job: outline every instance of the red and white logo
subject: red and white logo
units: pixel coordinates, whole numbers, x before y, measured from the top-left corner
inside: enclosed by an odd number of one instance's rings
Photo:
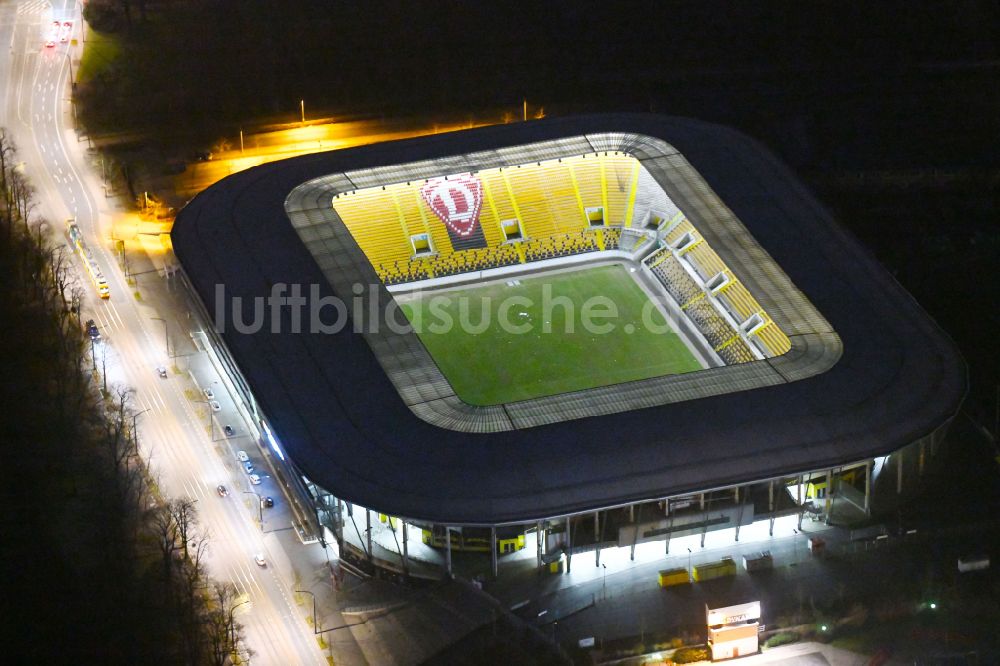
[[[421,196],[438,218],[453,232],[462,238],[469,237],[476,229],[483,200],[483,189],[481,181],[472,173],[429,180],[420,190]]]

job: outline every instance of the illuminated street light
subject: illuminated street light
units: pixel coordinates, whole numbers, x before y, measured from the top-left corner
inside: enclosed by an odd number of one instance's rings
[[[138,417],[147,412],[152,410],[148,408],[137,413],[132,416],[132,436],[134,441],[136,438],[136,421]]]
[[[250,598],[235,605],[230,609],[229,614],[229,624],[231,633],[230,642],[233,648],[234,653],[236,650],[236,644],[235,646],[236,635],[233,615],[235,610],[240,606],[249,603]]]
[[[316,598],[315,594],[310,591],[304,590],[300,590],[296,589],[295,592],[309,594],[312,598],[313,610],[313,614],[314,634],[318,634],[322,633],[321,627],[320,619],[317,614],[316,605]]]
[[[259,518],[262,531],[263,529],[263,514],[262,509],[263,501],[263,497],[259,494],[253,491],[243,491],[243,494],[252,494],[256,496],[258,501]]]

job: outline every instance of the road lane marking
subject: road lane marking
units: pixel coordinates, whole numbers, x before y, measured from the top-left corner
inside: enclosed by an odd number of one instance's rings
[[[109,300],[108,305],[119,325],[124,329],[125,325],[114,303],[111,303]]]

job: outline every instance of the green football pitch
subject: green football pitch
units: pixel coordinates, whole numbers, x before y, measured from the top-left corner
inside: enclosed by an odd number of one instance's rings
[[[612,265],[497,282],[425,294],[419,298],[401,296],[399,305],[457,395],[466,403],[479,406],[495,405],[666,375],[696,371],[703,368],[676,333],[666,325],[664,317],[621,265]]]

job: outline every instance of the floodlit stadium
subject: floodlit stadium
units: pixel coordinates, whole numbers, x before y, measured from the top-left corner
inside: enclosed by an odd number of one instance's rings
[[[949,339],[865,250],[837,224],[765,149],[732,130],[693,121],[652,116],[611,115],[549,120],[479,129],[295,158],[235,174],[198,196],[180,213],[173,231],[174,249],[206,321],[206,345],[238,389],[246,415],[314,512],[315,531],[358,565],[407,571],[406,526],[415,526],[431,548],[454,549],[490,551],[495,574],[498,556],[534,544],[539,565],[571,553],[707,532],[795,512],[829,512],[834,495],[867,516],[877,480],[904,491],[905,479],[919,476],[965,394],[965,367]],[[394,530],[401,521],[403,548],[375,553],[370,528],[373,513]]]

